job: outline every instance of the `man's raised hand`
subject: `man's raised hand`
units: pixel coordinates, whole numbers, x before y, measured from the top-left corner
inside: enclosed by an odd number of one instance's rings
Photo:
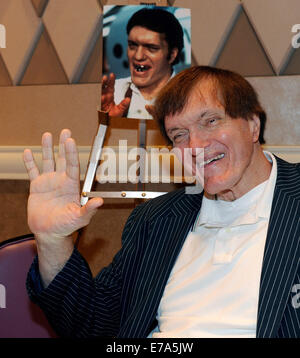
[[[52,137],[51,133],[45,133],[42,138],[42,172],[41,175],[34,160],[31,150],[27,149],[24,152],[24,161],[30,180],[30,193],[28,201],[28,223],[31,230],[37,238],[55,239],[69,236],[75,231],[88,224],[98,208],[103,204],[102,198],[95,198],[90,200],[82,208],[80,205],[80,174],[78,153],[74,139],[71,138],[71,133],[67,128],[60,133],[58,158],[56,164],[54,159]]]
[[[107,112],[112,117],[123,117],[125,113],[129,107],[131,99],[128,97],[124,98],[119,104],[116,104],[114,100],[115,75],[112,73],[108,76],[104,75],[102,79],[102,83],[101,104],[101,110]]]

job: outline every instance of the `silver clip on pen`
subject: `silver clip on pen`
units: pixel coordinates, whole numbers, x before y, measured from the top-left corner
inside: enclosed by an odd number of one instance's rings
[[[87,169],[84,181],[81,197],[81,204],[82,206],[86,204],[88,200],[88,196],[84,193],[90,192],[93,184],[96,171],[98,163],[100,159],[103,145],[107,128],[109,124],[109,117],[108,113],[100,110],[98,110],[98,114],[99,124],[96,136],[95,136],[93,144],[90,155]]]

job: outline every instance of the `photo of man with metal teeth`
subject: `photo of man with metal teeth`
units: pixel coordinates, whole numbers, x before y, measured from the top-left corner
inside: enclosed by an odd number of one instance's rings
[[[174,14],[174,8],[132,6],[118,7],[139,9],[133,13],[126,24],[127,42],[123,45],[127,47],[126,55],[121,45],[121,40],[117,38],[122,29],[121,25],[114,25],[114,31],[119,33],[107,39],[107,46],[113,47],[113,56],[106,60],[108,69],[104,67],[102,81],[101,110],[108,112],[110,116],[144,119],[152,119],[151,108],[157,94],[169,80],[179,71],[190,66],[190,55],[185,47],[185,42],[190,52],[190,28],[188,32],[186,26],[182,27],[179,21]],[[122,61],[122,66],[115,65],[115,67],[127,67],[127,76],[121,75],[117,76],[110,63],[112,57],[121,58],[123,52],[126,59]],[[190,9],[178,9],[183,23],[190,21]]]

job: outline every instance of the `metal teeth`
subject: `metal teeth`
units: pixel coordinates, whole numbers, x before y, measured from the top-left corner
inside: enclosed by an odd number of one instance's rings
[[[223,153],[219,155],[204,162],[204,165],[208,164],[213,161],[216,160],[217,160],[222,158],[226,155]]]
[[[146,68],[146,66],[144,65],[136,65],[135,67],[137,71],[141,72],[145,70]]]

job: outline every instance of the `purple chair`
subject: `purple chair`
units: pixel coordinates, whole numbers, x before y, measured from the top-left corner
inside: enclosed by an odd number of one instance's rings
[[[25,285],[28,270],[36,254],[36,248],[33,236],[31,234],[4,241],[0,245],[0,338],[55,338],[57,336],[51,328],[40,308],[31,302],[27,294]]]

